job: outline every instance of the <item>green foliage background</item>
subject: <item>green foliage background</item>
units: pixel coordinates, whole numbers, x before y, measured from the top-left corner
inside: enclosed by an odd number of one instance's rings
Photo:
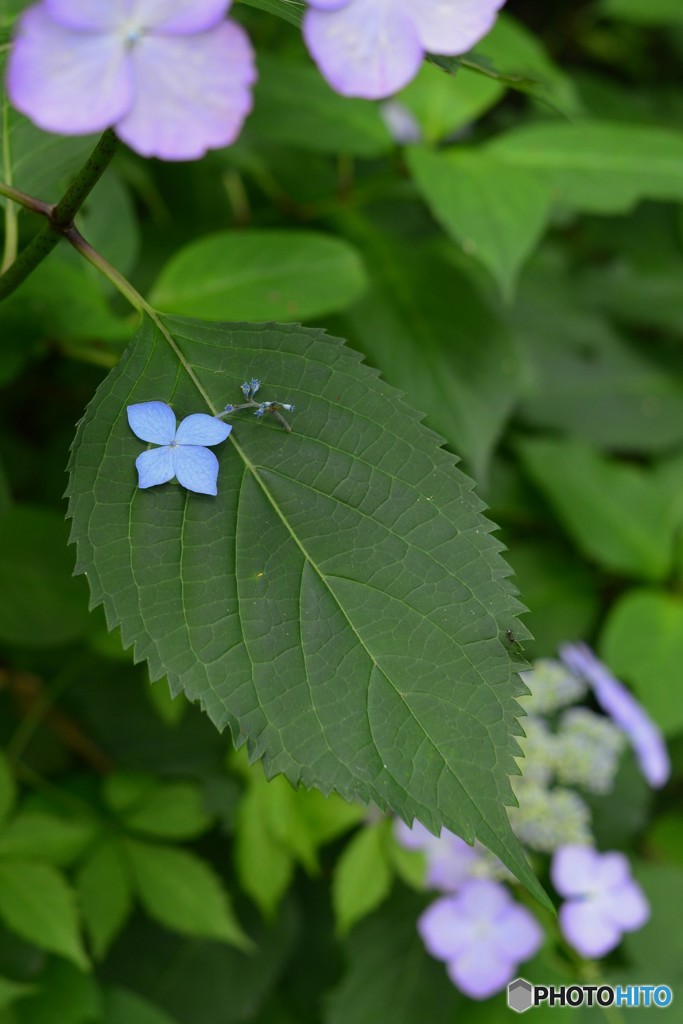
[[[670,740],[676,779],[658,799],[628,780],[600,809],[600,845],[629,851],[653,906],[653,918],[606,968],[609,979],[677,984],[683,980],[675,908],[683,891],[683,827],[676,804],[683,761],[683,289],[683,89],[680,84],[683,26],[679,0],[561,0],[551,5],[511,0],[493,33],[451,75],[431,62],[397,100],[415,117],[422,141],[394,143],[377,104],[342,100],[328,89],[305,55],[296,28],[277,16],[297,9],[274,0],[235,5],[261,56],[255,110],[237,144],[194,165],[152,165],[122,151],[79,217],[84,235],[160,309],[181,318],[301,322],[345,338],[445,439],[489,507],[529,614],[525,657],[552,656],[561,641],[586,638],[631,687]],[[428,898],[420,889],[421,864],[396,846],[388,823],[362,806],[265,778],[182,694],[171,700],[165,678],[152,683],[88,604],[86,581],[72,576],[75,549],[66,547],[64,467],[77,420],[138,326],[122,299],[72,252],[60,248],[0,310],[0,740],[0,1024],[351,1024],[497,1020],[500,1000],[477,1005],[460,996],[422,949],[413,924]],[[16,186],[55,201],[94,141],[46,137],[6,109],[7,160]],[[576,979],[547,947],[524,971],[538,982]],[[35,224],[9,212],[4,227],[29,239]],[[2,11],[4,39],[17,3]],[[223,401],[237,400],[233,377]],[[406,412],[404,430],[419,429]]]

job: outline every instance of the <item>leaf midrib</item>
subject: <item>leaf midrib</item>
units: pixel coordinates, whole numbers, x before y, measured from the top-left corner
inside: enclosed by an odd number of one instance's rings
[[[328,586],[325,576],[315,560],[309,553],[283,514],[257,468],[231,432],[229,439],[266,499],[301,553],[306,563],[309,564],[332,599],[351,630],[359,645],[366,654],[372,666],[386,679],[401,701],[407,713],[436,751],[452,776],[465,794],[479,816],[486,821],[474,798],[459,775],[455,772],[442,752],[439,745],[431,736],[424,725],[415,715],[405,697],[392,680],[384,671],[362,638],[332,589]],[[214,416],[217,411],[171,334],[157,315],[154,321],[178,358]],[[368,722],[377,754],[382,754],[374,738],[368,712]],[[389,772],[395,783],[399,781]]]

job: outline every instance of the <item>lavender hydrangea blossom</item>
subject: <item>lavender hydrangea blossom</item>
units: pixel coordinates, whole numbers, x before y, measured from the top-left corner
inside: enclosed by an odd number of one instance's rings
[[[442,829],[439,836],[435,836],[416,820],[410,828],[401,820],[395,820],[394,827],[397,841],[406,849],[423,852],[426,856],[427,866],[426,882],[429,887],[445,892],[455,892],[467,881],[473,878],[509,877],[509,873],[497,857],[478,842],[471,846],[446,828]]]
[[[624,732],[630,741],[644,776],[652,787],[659,788],[665,784],[670,774],[670,763],[665,743],[661,732],[640,704],[584,643],[565,644],[560,649],[560,656],[569,669],[590,683],[598,703],[602,708]]]
[[[504,987],[517,971],[519,964],[533,956],[543,941],[543,931],[531,913],[513,900],[507,889],[500,883],[482,879],[466,882],[457,895],[441,898],[429,906],[419,919],[418,929],[429,954],[446,962],[448,974],[457,987],[474,999],[485,999]]]
[[[153,401],[130,405],[127,410],[128,421],[132,430],[139,439],[161,446],[141,452],[136,461],[140,488],[144,489],[162,484],[176,478],[183,487],[194,492],[216,496],[217,492],[218,459],[206,446],[214,446],[225,440],[233,428],[210,415],[199,413],[186,416],[176,429],[176,418],[170,406],[163,402]]]
[[[505,0],[309,0],[309,9],[305,15],[303,28],[306,44],[323,75],[336,91],[344,95],[371,99],[386,98],[407,85],[417,73],[426,52],[452,56],[465,53],[490,31]]]
[[[224,18],[232,0],[44,0],[23,12],[8,65],[7,85],[11,103],[44,130],[66,135],[89,134],[113,127],[120,138],[143,156],[172,160],[198,159],[209,149],[224,147],[235,140],[252,105],[250,89],[256,78],[252,47],[242,27]]]
[[[618,945],[624,932],[639,929],[649,918],[649,907],[640,886],[631,878],[629,862],[623,854],[613,852],[602,854],[588,847],[570,844],[558,850],[553,859],[551,873],[553,884],[558,893],[567,899],[558,912],[560,927],[567,941],[583,956],[593,958],[603,957]]]

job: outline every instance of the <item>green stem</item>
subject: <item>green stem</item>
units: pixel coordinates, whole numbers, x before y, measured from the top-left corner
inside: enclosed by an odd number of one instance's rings
[[[186,360],[159,314],[114,267],[110,264],[87,242],[76,228],[72,226],[64,232],[65,237],[75,249],[112,283],[126,300],[140,313],[148,316],[167,341],[185,368],[188,375],[212,411],[212,415],[216,415],[217,411],[213,406],[209,397],[195,373]]]
[[[5,237],[2,258],[0,262],[0,274],[4,273],[15,260],[18,247],[18,227],[17,212],[12,203],[6,203],[4,219],[5,225]],[[9,104],[4,96],[2,114],[2,150],[3,172],[11,189],[12,173],[9,134]]]
[[[108,130],[103,134],[91,155],[63,197],[56,206],[41,209],[36,205],[39,201],[33,200],[32,210],[45,214],[49,220],[18,257],[0,277],[0,300],[10,295],[49,254],[72,226],[75,216],[113,158],[118,143],[112,131]],[[23,194],[5,185],[1,193],[18,202]]]
[[[87,241],[73,225],[63,232],[65,238],[79,253],[110,281],[119,292],[133,307],[138,312],[150,316],[155,322],[158,318],[156,312],[127,280],[98,252]]]
[[[46,203],[15,188],[9,184],[0,181],[0,195],[1,195],[24,207],[32,212],[37,213],[49,218],[54,208],[51,204]]]

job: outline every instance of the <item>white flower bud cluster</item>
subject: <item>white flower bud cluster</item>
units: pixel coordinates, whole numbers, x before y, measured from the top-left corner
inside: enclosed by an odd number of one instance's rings
[[[578,707],[567,711],[561,716],[555,740],[555,770],[558,781],[566,785],[577,785],[592,793],[603,794],[610,792],[613,786],[621,754],[626,746],[626,737],[610,720],[586,708]]]
[[[592,845],[590,810],[582,797],[570,787],[580,787],[587,792],[605,794],[612,788],[620,756],[625,746],[624,734],[610,720],[583,707],[568,708],[558,718],[556,713],[583,698],[587,691],[586,685],[558,662],[543,659],[522,677],[532,693],[519,700],[529,715],[522,721],[526,736],[519,741],[525,756],[517,759],[522,775],[510,781],[520,806],[508,810],[511,825],[520,840],[532,849],[548,853],[568,844]]]

